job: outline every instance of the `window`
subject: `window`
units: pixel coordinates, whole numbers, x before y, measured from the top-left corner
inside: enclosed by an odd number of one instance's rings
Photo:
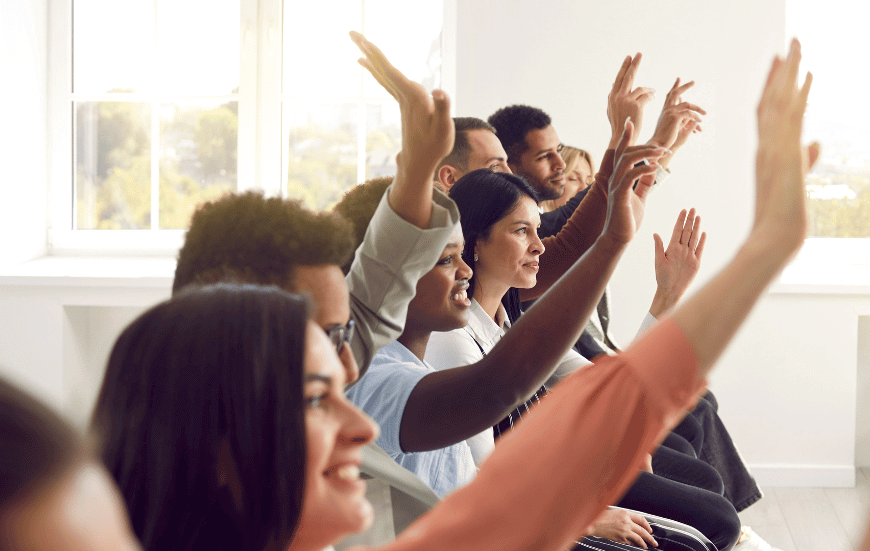
[[[822,145],[822,156],[806,180],[810,211],[810,238],[853,238],[854,246],[870,251],[870,204],[870,114],[864,107],[870,76],[860,63],[870,51],[870,38],[865,29],[870,12],[870,5],[846,0],[832,0],[820,8],[819,3],[806,0],[788,0],[786,25],[787,37],[798,36],[803,44],[803,68],[813,72],[814,79],[804,123],[805,140],[818,140]],[[822,242],[808,243],[808,250],[830,249],[842,258],[842,245]]]
[[[364,31],[410,76],[430,88],[441,87],[443,1],[407,2],[399,0],[343,0],[327,3],[268,0],[71,0],[52,4],[51,22],[52,218],[49,244],[53,252],[96,248],[120,251],[175,250],[195,205],[232,190],[263,189],[268,194],[302,199],[310,208],[330,208],[350,186],[369,178],[395,174],[395,156],[401,146],[399,112],[396,103],[355,61],[359,55],[346,33],[351,29]]]

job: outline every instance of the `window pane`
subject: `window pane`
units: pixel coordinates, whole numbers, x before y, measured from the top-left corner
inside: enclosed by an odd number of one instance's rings
[[[171,104],[164,104],[161,108],[159,225],[160,229],[186,229],[191,215],[197,204],[216,198],[236,188],[236,170],[238,143],[238,106],[236,101],[222,103],[200,101]]]
[[[161,93],[192,95],[199,94],[229,94],[239,88],[239,54],[240,8],[239,0],[161,0],[157,8],[157,57],[156,86]]]
[[[283,107],[283,125],[282,134],[289,145],[284,165],[287,172],[287,197],[301,199],[310,209],[328,209],[341,198],[344,192],[357,182],[357,103],[339,103],[298,105],[285,103]]]
[[[144,92],[148,90],[151,75],[154,27],[153,0],[127,0],[123,2],[112,0],[73,0],[73,92],[79,94],[90,94],[112,92]]]
[[[870,139],[866,131],[870,123],[870,112],[855,107],[866,103],[866,91],[870,83],[870,72],[856,68],[855,59],[865,59],[870,52],[870,36],[866,31],[866,22],[870,14],[870,4],[848,0],[828,0],[822,10],[817,3],[807,0],[787,0],[787,37],[798,36],[802,43],[802,68],[813,72],[814,78],[804,121],[805,140],[818,140],[822,145],[822,155],[813,171],[806,178],[810,216],[809,236],[814,237],[870,237]]]
[[[150,224],[151,134],[151,109],[149,104],[125,102],[82,102],[75,105],[76,153],[75,199],[76,205],[75,229],[148,229]]]
[[[347,32],[361,29],[361,0],[340,0],[328,2],[284,2],[283,50],[284,54],[283,91],[285,95],[309,97],[353,97],[359,94],[361,67],[355,62],[360,56],[358,48],[351,42]]]
[[[401,148],[401,122],[399,108],[394,100],[367,104],[366,112],[367,122],[366,145],[366,163],[365,180],[387,176],[392,177],[396,175],[396,156]]]
[[[443,3],[439,1],[411,2],[404,0],[365,0],[365,34],[387,54],[391,62],[412,80],[420,82],[430,91],[441,87],[441,31],[443,23]],[[382,97],[386,95],[382,87],[366,72],[364,83],[364,94],[368,97]]]

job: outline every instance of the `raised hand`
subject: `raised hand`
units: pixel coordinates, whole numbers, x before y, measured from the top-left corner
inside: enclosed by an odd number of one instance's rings
[[[656,161],[669,152],[666,148],[650,145],[629,146],[633,139],[634,129],[632,120],[627,120],[619,143],[615,150],[616,165],[609,183],[607,213],[602,234],[612,240],[614,244],[625,245],[633,238],[642,221],[646,197],[651,187],[654,175],[659,166]],[[645,160],[649,164],[638,164]]]
[[[707,234],[700,231],[701,216],[696,216],[694,208],[689,211],[681,210],[673,230],[667,249],[665,249],[662,238],[657,234],[653,234],[655,245],[655,269],[657,289],[649,312],[657,318],[671,309],[680,299],[697,274],[699,269]]]
[[[351,37],[365,57],[359,59],[359,63],[369,71],[372,75],[399,103],[402,117],[402,153],[411,158],[407,162],[435,166],[452,150],[454,137],[454,129],[450,113],[449,98],[442,90],[434,90],[431,95],[427,93],[422,85],[409,79],[405,75],[392,65],[378,47],[357,32],[350,32]]]
[[[759,135],[759,146],[756,158],[756,203],[752,237],[756,237],[780,250],[789,257],[800,247],[806,235],[807,223],[804,176],[819,157],[819,144],[813,144],[806,148],[801,147],[800,139],[804,113],[813,75],[808,73],[803,85],[798,88],[797,77],[801,56],[799,43],[795,38],[792,42],[787,58],[783,61],[778,57],[774,60],[757,111]]]
[[[800,142],[803,116],[812,79],[810,74],[802,86],[798,86],[797,77],[800,60],[800,45],[795,39],[784,62],[777,57],[774,61],[758,106],[759,145],[756,160],[756,201],[754,223],[749,236],[732,260],[696,294],[677,308],[672,316],[692,344],[702,377],[709,371],[765,289],[802,245],[807,229],[804,176],[818,157],[819,147],[815,144],[803,149]]]
[[[673,155],[688,139],[691,134],[696,131],[701,131],[700,123],[701,119],[700,115],[706,114],[705,110],[694,104],[687,102],[683,102],[681,97],[684,92],[694,86],[694,80],[680,86],[680,81],[678,77],[675,83],[667,95],[654,133],[648,143],[669,148],[673,153],[662,158],[660,163],[663,167],[667,167]]]
[[[593,523],[589,530],[590,535],[645,549],[659,546],[651,534],[652,530],[645,518],[641,514],[620,509],[605,509]]]
[[[642,55],[638,52],[634,58],[627,56],[620,67],[608,98],[607,114],[612,128],[612,135],[609,149],[615,148],[622,135],[625,122],[629,117],[633,121],[635,129],[632,140],[628,145],[633,145],[641,128],[643,116],[643,108],[655,96],[653,88],[639,87],[633,89],[634,79],[640,64]]]
[[[401,113],[402,135],[402,149],[397,157],[397,173],[389,198],[390,206],[403,218],[421,228],[428,228],[431,216],[431,197],[434,172],[440,160],[450,152],[453,146],[455,130],[450,114],[450,100],[443,91],[435,90],[430,96],[420,84],[410,80],[390,63],[380,49],[360,34],[352,31],[350,37],[364,55],[358,62],[398,101]]]

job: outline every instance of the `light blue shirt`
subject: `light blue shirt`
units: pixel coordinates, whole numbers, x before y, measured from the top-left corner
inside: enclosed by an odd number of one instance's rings
[[[347,393],[350,400],[362,409],[380,425],[382,431],[376,443],[399,464],[414,473],[437,494],[442,497],[470,481],[477,472],[469,445],[463,441],[445,448],[425,452],[405,453],[400,446],[400,424],[408,398],[416,385],[426,375],[435,371],[432,367],[419,359],[397,340],[379,350],[372,360],[367,372]]]

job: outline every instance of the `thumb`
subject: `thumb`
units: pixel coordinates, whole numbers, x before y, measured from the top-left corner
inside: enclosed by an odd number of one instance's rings
[[[440,90],[433,90],[432,95],[434,102],[436,114],[440,115],[444,115],[446,113],[449,117],[450,105],[450,100],[448,96],[444,91]]]
[[[654,241],[655,255],[655,259],[656,263],[661,262],[664,258],[665,254],[663,242],[662,238],[656,233],[653,234]]]
[[[808,170],[812,169],[814,165],[818,159],[820,155],[820,144],[817,142],[813,142],[807,147],[808,161]]]

